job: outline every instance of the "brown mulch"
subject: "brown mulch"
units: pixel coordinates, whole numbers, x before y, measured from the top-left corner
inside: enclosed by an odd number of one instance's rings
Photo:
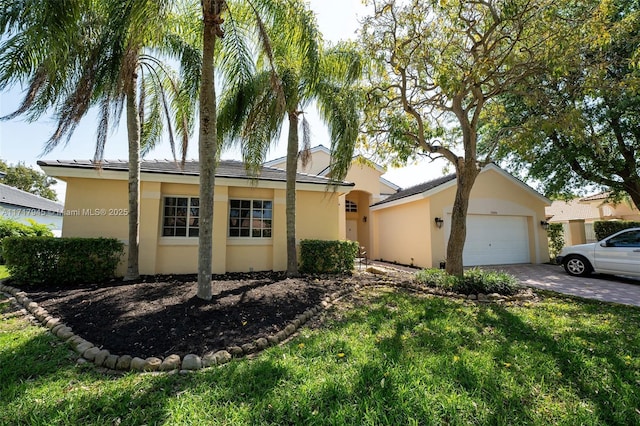
[[[213,297],[211,301],[204,301],[196,297],[197,282],[195,276],[177,276],[145,277],[138,282],[115,282],[97,285],[68,288],[28,288],[29,297],[36,301],[54,317],[58,317],[76,333],[96,345],[119,355],[127,354],[144,358],[151,356],[165,357],[171,354],[185,355],[191,353],[200,355],[232,346],[245,344],[278,332],[299,314],[321,302],[323,298],[336,291],[369,280],[377,281],[381,278],[365,273],[357,273],[353,276],[333,276],[286,279],[282,273],[253,273],[249,274],[230,274],[215,277],[213,284]]]

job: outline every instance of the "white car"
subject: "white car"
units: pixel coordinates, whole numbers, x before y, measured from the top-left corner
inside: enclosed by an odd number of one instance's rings
[[[640,277],[640,228],[629,228],[611,235],[596,243],[577,245],[563,248],[556,260],[563,265],[567,273],[574,276],[584,276],[593,272],[636,277]]]

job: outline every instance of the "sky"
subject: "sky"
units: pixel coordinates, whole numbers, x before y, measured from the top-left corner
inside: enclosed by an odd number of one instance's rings
[[[36,122],[29,123],[21,119],[0,122],[0,158],[11,164],[22,163],[37,168],[36,162],[41,159],[52,160],[89,159],[93,158],[96,138],[96,115],[91,111],[81,122],[68,142],[43,155],[43,146],[55,129],[55,121],[49,117],[42,118]],[[316,15],[318,25],[326,40],[334,43],[346,39],[356,39],[360,21],[368,12],[368,7],[362,4],[362,0],[310,0],[309,5]],[[442,170],[445,162],[433,163],[422,162],[398,169],[387,167],[387,172],[383,177],[404,188],[430,180],[443,174]],[[104,159],[128,159],[127,149],[126,130],[123,113],[120,126],[108,136]],[[329,147],[330,143],[328,132],[311,106],[307,114],[307,118],[311,125],[311,146],[322,145]],[[0,93],[0,117],[15,111],[24,95],[22,88],[17,86]],[[167,140],[149,154],[144,159],[169,159],[173,157]],[[286,131],[282,131],[281,141],[268,152],[267,159],[279,158],[286,155]],[[188,159],[197,159],[197,135],[191,139],[188,154]],[[60,201],[64,200],[65,184],[61,182],[55,187]],[[226,152],[221,155],[223,159],[240,159],[238,152]]]

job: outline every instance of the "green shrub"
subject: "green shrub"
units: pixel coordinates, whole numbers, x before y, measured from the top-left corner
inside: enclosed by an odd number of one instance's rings
[[[13,279],[20,284],[63,284],[94,283],[101,282],[114,277],[117,265],[122,255],[124,246],[122,242],[115,239],[97,238],[62,238],[40,237],[6,237],[3,242],[3,247],[8,269]]]
[[[448,275],[444,269],[424,269],[419,271],[415,273],[415,278],[418,282],[431,287],[436,287],[444,289],[448,291],[452,291],[457,280],[456,276]]]
[[[595,221],[594,224],[594,231],[596,235],[597,240],[599,241],[617,232],[630,228],[640,227],[640,222],[634,221]]]
[[[464,276],[461,278],[447,274],[446,271],[439,269],[427,269],[419,271],[415,275],[416,281],[428,286],[463,294],[496,293],[503,295],[511,295],[516,293],[520,287],[518,280],[513,276],[506,273],[473,268],[464,272]]]
[[[302,240],[300,244],[301,254],[301,262],[300,271],[306,273],[350,273],[353,269],[359,246],[357,242],[332,240],[328,241],[322,240]]]
[[[28,219],[29,224],[25,224],[14,220],[0,217],[0,264],[4,264],[4,258],[2,255],[2,242],[5,237],[30,237],[35,236],[52,237],[53,234],[48,226],[38,223],[31,219]]]
[[[565,243],[564,238],[564,229],[562,223],[550,223],[547,232],[549,247],[550,259],[554,261],[556,257],[560,252],[564,246]]]

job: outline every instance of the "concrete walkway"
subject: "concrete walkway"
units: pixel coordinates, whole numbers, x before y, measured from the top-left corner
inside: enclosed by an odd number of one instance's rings
[[[580,297],[635,306],[640,306],[640,280],[607,275],[595,274],[585,277],[574,277],[567,274],[561,266],[544,264],[524,264],[520,265],[502,265],[486,267],[492,269],[505,271],[517,277],[523,285]]]
[[[640,280],[607,275],[595,274],[585,277],[574,277],[567,274],[561,266],[545,264],[521,264],[517,265],[504,265],[486,266],[482,268],[504,271],[517,277],[523,285],[589,299],[593,299],[601,301],[612,302],[640,307]],[[408,272],[415,272],[416,269],[394,265],[389,263],[372,261],[373,265],[377,264],[382,266],[394,268]]]

